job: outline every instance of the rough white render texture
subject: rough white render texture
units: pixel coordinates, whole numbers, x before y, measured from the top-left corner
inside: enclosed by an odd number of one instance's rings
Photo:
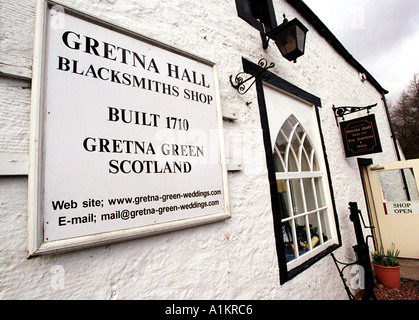
[[[255,63],[262,57],[277,64],[272,72],[322,99],[322,106],[320,110],[321,122],[330,169],[343,245],[335,252],[340,260],[354,259],[352,247],[355,243],[353,226],[349,219],[348,201],[357,201],[365,216],[366,207],[356,158],[345,159],[339,129],[336,125],[331,106],[379,104],[373,111],[376,116],[383,149],[382,153],[369,156],[376,163],[396,160],[390,132],[381,96],[368,82],[361,82],[355,69],[346,63],[314,29],[311,25],[282,0],[274,1],[278,22],[284,12],[290,17],[298,17],[310,30],[307,37],[306,52],[295,65],[283,59],[272,43],[266,51],[262,50],[259,32],[237,16],[235,0],[213,1],[184,0],[180,1],[159,0],[135,1],[66,0],[62,2],[81,11],[214,62],[218,67],[222,109],[226,111],[235,110],[238,121],[223,123],[228,157],[242,163],[242,171],[228,173],[228,179],[232,218],[226,221],[161,235],[62,254],[26,259],[27,229],[27,176],[0,177],[0,299],[347,299],[344,287],[330,255],[283,285],[279,285],[279,272],[275,245],[269,188],[256,92],[254,87],[245,95],[240,95],[229,85],[229,76],[242,71],[242,56]],[[30,72],[32,61],[35,20],[35,0],[5,0],[1,2],[0,31],[0,67],[4,70],[14,70],[15,74]],[[0,153],[28,153],[30,96],[29,82],[2,74],[0,78]]]

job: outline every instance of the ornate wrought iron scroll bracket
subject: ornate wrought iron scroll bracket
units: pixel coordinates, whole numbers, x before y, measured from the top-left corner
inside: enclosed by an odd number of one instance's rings
[[[335,256],[332,252],[331,255],[334,261],[335,265],[338,270],[340,276],[344,285],[344,287],[350,300],[355,300],[355,297],[350,290],[347,284],[347,280],[344,275],[344,269],[345,269],[350,266],[357,264],[359,263],[357,261],[350,263],[346,263],[338,261]],[[345,266],[341,269],[339,268],[339,264],[343,265]]]
[[[378,103],[370,105],[363,107],[349,106],[335,107],[334,104],[332,108],[335,116],[337,126],[339,127],[338,117],[340,117],[343,121],[345,115],[350,114],[361,111],[366,110],[367,110],[367,114],[369,114],[370,109],[378,105],[376,104]]]
[[[244,94],[252,87],[255,82],[257,78],[261,78],[263,80],[267,80],[269,77],[269,73],[265,72],[269,69],[274,67],[275,65],[274,63],[270,63],[265,59],[263,58],[258,61],[258,66],[261,68],[258,72],[246,78],[247,79],[243,78],[249,73],[244,72],[240,72],[235,76],[233,82],[233,77],[234,76],[230,75],[230,82],[233,88],[235,88],[240,94]],[[253,80],[250,84],[250,80]]]

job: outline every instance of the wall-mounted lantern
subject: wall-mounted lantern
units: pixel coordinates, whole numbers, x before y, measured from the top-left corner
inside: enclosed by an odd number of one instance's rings
[[[306,37],[306,34],[309,30],[296,18],[290,21],[287,20],[284,13],[284,18],[283,23],[266,33],[261,33],[263,48],[265,49],[268,47],[269,39],[273,40],[280,51],[284,58],[295,63],[297,58],[304,54]]]
[[[284,20],[280,25],[268,32],[261,32],[263,49],[267,49],[270,39],[274,40],[277,46],[284,58],[295,63],[297,58],[304,54],[306,35],[308,29],[296,18],[290,21],[287,20],[284,13]],[[241,94],[246,93],[255,82],[256,78],[265,78],[270,76],[267,70],[274,67],[274,63],[268,63],[266,59],[263,58],[259,60],[258,65],[260,67],[258,72],[250,76],[245,79],[243,76],[246,72],[240,72],[235,76],[233,82],[233,76],[230,74],[230,84]],[[263,30],[266,30],[264,25],[262,22]],[[254,80],[251,83],[250,80]]]

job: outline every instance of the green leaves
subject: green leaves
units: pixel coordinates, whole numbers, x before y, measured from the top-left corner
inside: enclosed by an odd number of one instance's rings
[[[387,254],[385,256],[384,251],[384,247],[383,249],[382,245],[379,251],[375,251],[372,256],[372,262],[377,265],[386,266],[397,266],[400,264],[396,261],[400,253],[400,250],[396,249],[394,243],[392,243],[391,248],[387,250]]]

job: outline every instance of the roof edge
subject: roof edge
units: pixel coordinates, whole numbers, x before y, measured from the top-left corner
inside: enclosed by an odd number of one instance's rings
[[[289,4],[299,12],[309,23],[313,25],[316,30],[344,59],[356,69],[360,72],[365,74],[367,81],[371,83],[377,91],[381,94],[388,94],[389,92],[381,86],[375,78],[353,57],[343,45],[336,37],[326,26],[314,12],[301,0],[286,0]]]

